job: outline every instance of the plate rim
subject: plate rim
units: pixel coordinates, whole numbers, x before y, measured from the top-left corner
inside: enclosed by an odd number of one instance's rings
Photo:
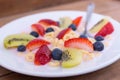
[[[87,70],[86,68],[86,71],[81,73],[82,72],[78,73],[80,72],[76,73],[73,72],[68,74],[64,74],[58,75],[60,74],[52,75],[48,74],[50,75],[46,74],[48,75],[42,74],[44,75],[36,74],[32,73],[34,74],[30,73],[25,72],[27,71],[21,71],[17,69],[11,68],[7,66],[5,66],[5,65],[0,63],[0,67],[1,66],[5,68],[14,72],[20,73],[21,74],[33,76],[42,77],[65,77],[72,76],[81,75],[92,72],[99,70],[108,66],[112,64],[117,61],[120,57],[120,55],[118,56],[116,56],[112,59],[106,62],[105,63],[98,66],[96,66],[93,68],[90,69],[92,70]],[[71,10],[61,10],[57,11],[53,11],[43,12],[38,13],[25,16],[21,17],[20,17],[9,22],[8,22],[0,28],[1,31],[4,27],[5,26],[12,22],[16,21],[20,19],[26,18],[33,15],[37,15],[46,13],[57,12],[57,13],[62,12],[76,12],[87,13],[85,11]],[[100,14],[95,13],[93,13],[101,16],[105,16]],[[118,24],[119,22],[114,19],[110,18],[113,20],[117,22]]]
[[[22,71],[11,67],[11,68],[6,66],[3,64],[1,65],[1,62],[0,65],[1,67],[2,65],[2,67],[11,71],[22,74],[30,76],[42,77],[46,77],[50,78],[51,77],[52,78],[57,77],[55,78],[60,77],[67,77],[74,76],[87,74],[93,72],[97,71],[101,69],[105,68],[109,66],[115,62],[120,59],[120,55],[116,57],[115,57],[112,59],[106,62],[105,63],[98,66],[96,66],[93,68],[90,69],[92,70],[87,70],[86,68],[86,72],[81,72],[83,73],[80,72],[76,73],[72,72],[68,74],[66,73],[54,75],[46,74],[48,75],[42,74],[43,75],[31,73],[27,73],[27,71]]]

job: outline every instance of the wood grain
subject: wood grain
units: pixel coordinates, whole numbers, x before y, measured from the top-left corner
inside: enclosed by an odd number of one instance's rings
[[[1,67],[0,68],[0,77],[5,76],[3,75],[9,74],[12,72],[10,71],[5,69]]]
[[[0,12],[0,17],[8,16],[19,13],[28,12],[30,11],[39,9],[52,6],[63,4],[72,2],[77,1],[79,0],[0,0],[0,10],[1,14]]]
[[[60,79],[69,80],[120,80],[120,75],[119,77],[120,71],[120,60],[117,61],[117,62],[110,66],[101,70],[91,73],[85,75],[72,77],[64,78],[53,78],[53,80],[62,80]],[[1,26],[9,22],[10,21],[15,19],[21,17],[32,14],[37,13],[49,11],[64,10],[77,10],[82,11],[80,10],[85,11],[86,9],[86,7],[89,2],[90,1],[84,0],[86,1],[80,1],[67,4],[57,6],[43,9],[33,11],[22,14],[19,14],[8,17],[0,18],[0,26]],[[120,12],[119,7],[120,9],[120,1],[114,0],[105,0],[107,1],[101,0],[92,0],[95,2],[96,6],[95,12],[98,13],[105,15],[110,16],[119,21],[120,21],[120,15],[119,17]],[[0,80],[14,80],[12,79],[19,80],[39,80],[37,79],[46,80],[50,79],[48,78],[40,78],[27,76],[15,73],[7,74],[11,71],[5,70],[7,69],[0,68],[0,75],[3,75],[8,74],[8,75],[0,77]]]

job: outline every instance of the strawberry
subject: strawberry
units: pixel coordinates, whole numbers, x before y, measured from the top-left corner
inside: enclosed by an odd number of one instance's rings
[[[57,26],[58,26],[58,22],[54,21],[50,19],[43,19],[38,22],[45,27],[48,27],[52,25]]]
[[[49,42],[41,39],[35,39],[31,41],[26,45],[26,47],[29,51],[30,49],[30,51],[40,47],[42,45],[46,45],[51,44]]]
[[[82,16],[80,16],[78,17],[73,20],[73,24],[77,25],[75,26],[78,27],[81,22],[82,18]]]
[[[98,36],[103,36],[104,37],[110,34],[114,31],[113,25],[109,22],[107,24],[103,26],[103,27],[95,36],[95,37]]]
[[[45,33],[45,31],[42,25],[38,24],[32,24],[31,28],[33,29],[31,30],[38,32],[39,34],[39,35],[43,36]]]
[[[51,58],[51,52],[49,48],[48,49],[47,45],[42,45],[39,49],[35,54],[34,64],[37,65],[44,65],[49,62],[50,62]]]
[[[71,28],[67,28],[67,29],[62,30],[57,36],[58,39],[62,39],[63,38],[65,34],[69,33],[72,29]]]
[[[93,45],[91,41],[90,41],[86,38],[74,38],[70,39],[66,41],[65,41],[64,45],[65,47],[76,48],[85,50],[91,52],[93,51]]]

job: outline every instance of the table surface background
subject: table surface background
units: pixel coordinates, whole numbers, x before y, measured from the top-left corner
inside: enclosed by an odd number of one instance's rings
[[[61,78],[41,78],[28,76],[16,73],[5,69],[1,67],[0,68],[0,80],[50,80],[48,79],[57,80],[62,80],[60,79],[69,80],[120,80],[120,60],[118,60],[118,61],[111,65],[103,69],[99,70],[98,71],[83,75],[71,77]],[[40,9],[41,10],[36,10],[26,13],[19,14],[11,16],[0,18],[0,26],[1,26],[17,18],[18,18],[28,15],[36,13],[44,12],[48,11],[65,10],[74,10],[85,11],[86,9],[87,4],[88,6],[89,1],[87,0],[81,0],[83,1],[79,1],[67,4],[57,6],[48,8]],[[115,20],[120,21],[120,9],[119,11],[120,5],[120,1],[118,0],[92,0],[96,5],[95,12],[101,14],[105,15],[110,16],[115,19]]]
[[[47,8],[47,7],[59,5],[73,2],[77,1],[81,1],[79,0],[54,0],[54,3],[53,0],[0,0],[0,19],[2,17],[9,16],[15,14],[27,12],[39,9],[43,8]]]

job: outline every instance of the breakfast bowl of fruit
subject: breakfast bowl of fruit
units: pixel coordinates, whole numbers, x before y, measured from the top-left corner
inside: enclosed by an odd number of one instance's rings
[[[87,33],[90,35],[88,36],[83,35],[84,29],[86,12],[78,11],[54,11],[52,12],[48,12],[40,13],[23,17],[15,20],[3,26],[0,30],[0,65],[5,68],[15,72],[27,75],[42,77],[64,77],[71,76],[80,75],[92,72],[98,70],[107,66],[118,60],[120,57],[119,51],[120,44],[119,39],[120,41],[119,34],[120,26],[119,22],[118,22],[110,17],[101,15],[99,14],[93,13],[90,21],[88,25]]]

